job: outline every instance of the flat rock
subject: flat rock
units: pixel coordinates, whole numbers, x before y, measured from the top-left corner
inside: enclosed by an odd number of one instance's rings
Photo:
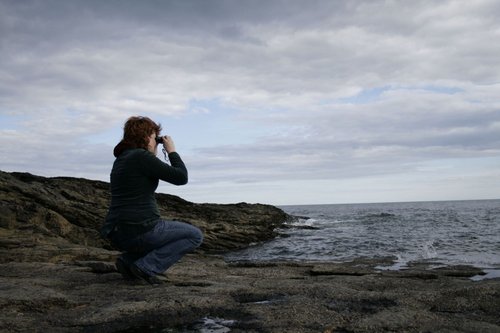
[[[228,264],[220,256],[192,254],[184,258],[166,273],[166,283],[158,286],[138,285],[126,281],[114,270],[112,261],[99,262],[95,261],[64,263],[13,262],[0,264],[0,332],[38,331],[61,332],[200,332],[217,326],[220,332],[483,332],[500,332],[500,278],[475,282],[468,278],[436,272],[436,278],[430,280],[407,276],[407,271],[385,273],[374,269],[380,263],[373,261],[371,271],[361,275],[331,274],[310,274],[316,270],[334,272],[343,270],[350,264],[355,268],[356,263],[270,263],[266,265]],[[110,252],[108,258],[113,259],[116,253]]]

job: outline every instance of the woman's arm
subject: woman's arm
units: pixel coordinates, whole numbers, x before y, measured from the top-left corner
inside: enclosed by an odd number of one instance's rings
[[[188,172],[186,167],[179,154],[174,151],[169,153],[169,158],[171,165],[163,162],[158,158],[154,155],[148,151],[144,151],[143,162],[143,169],[147,175],[152,177],[157,178],[175,185],[183,185],[187,184],[188,180]]]

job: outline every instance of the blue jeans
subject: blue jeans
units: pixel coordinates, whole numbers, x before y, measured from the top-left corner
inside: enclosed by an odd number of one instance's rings
[[[135,264],[142,271],[150,276],[163,273],[171,266],[178,261],[187,253],[201,245],[203,238],[202,232],[196,227],[184,222],[160,220],[153,229],[141,235],[131,238],[121,238],[119,233],[112,236],[111,240],[120,250],[125,251],[120,258],[128,265]]]

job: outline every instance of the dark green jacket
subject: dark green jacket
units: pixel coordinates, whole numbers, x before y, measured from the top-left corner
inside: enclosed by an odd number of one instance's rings
[[[175,185],[183,185],[187,183],[188,179],[187,169],[178,153],[174,152],[168,155],[171,165],[163,162],[152,153],[142,148],[132,148],[122,151],[114,162],[110,177],[111,197],[111,204],[104,224],[101,229],[101,235],[106,238],[116,225],[120,231],[132,236],[140,234],[152,229],[160,218],[160,215],[155,197],[155,193],[160,179]]]

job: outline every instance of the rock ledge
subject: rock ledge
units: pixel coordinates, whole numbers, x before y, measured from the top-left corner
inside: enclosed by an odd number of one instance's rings
[[[75,259],[82,260],[95,257],[100,249],[111,249],[110,244],[99,237],[98,231],[105,218],[110,200],[109,183],[78,178],[61,177],[48,178],[25,173],[8,173],[0,171],[0,262],[19,261],[52,261]],[[176,196],[164,194],[157,194],[157,201],[163,218],[189,222],[201,228],[204,234],[204,242],[200,250],[207,252],[227,251],[245,247],[252,243],[266,241],[276,236],[276,228],[284,223],[290,217],[280,209],[270,205],[241,203],[224,205],[214,204],[198,204],[186,201]]]

